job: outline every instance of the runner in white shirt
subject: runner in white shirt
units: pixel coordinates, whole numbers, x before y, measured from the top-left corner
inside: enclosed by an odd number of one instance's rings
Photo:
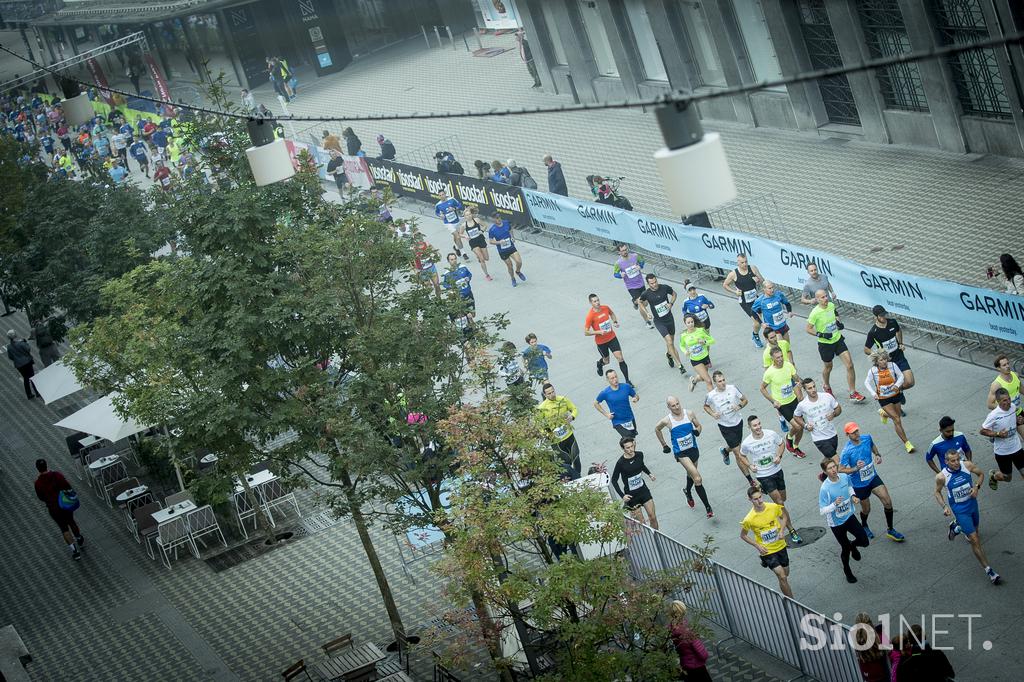
[[[996,408],[992,410],[986,418],[980,430],[981,435],[993,439],[993,450],[999,470],[990,470],[988,479],[990,488],[996,490],[999,482],[1011,482],[1013,469],[1017,469],[1023,479],[1024,477],[1024,452],[1020,436],[1017,431],[1017,420],[1016,411],[1008,391],[999,387],[994,393]]]
[[[730,463],[730,452],[734,453],[739,463],[739,448],[743,438],[743,425],[741,411],[748,403],[747,398],[733,385],[727,384],[724,374],[717,370],[711,375],[714,387],[707,395],[704,405],[705,412],[715,419],[726,445],[718,449],[727,467]]]
[[[815,446],[825,458],[835,459],[838,451],[838,435],[832,421],[842,413],[842,407],[830,393],[817,393],[815,381],[810,378],[806,378],[801,381],[804,388],[805,396],[798,404],[794,413],[794,419],[799,421],[803,428],[810,433]],[[825,476],[818,476],[823,481]]]
[[[752,415],[746,418],[751,432],[742,442],[738,459],[741,469],[744,473],[753,472],[756,481],[753,485],[761,489],[763,493],[768,494],[775,503],[782,505],[786,502],[786,486],[782,466],[782,460],[785,449],[784,440],[776,431],[762,428],[761,420],[756,416]],[[789,529],[793,542],[799,545],[802,541],[792,524]]]

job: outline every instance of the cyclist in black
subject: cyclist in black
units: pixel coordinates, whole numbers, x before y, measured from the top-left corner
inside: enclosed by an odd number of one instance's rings
[[[758,287],[764,279],[757,267],[753,265],[748,265],[748,257],[743,253],[737,255],[737,268],[730,271],[723,283],[723,287],[730,295],[737,296],[741,307],[752,320],[753,324],[752,341],[755,347],[759,349],[763,348],[763,343],[758,335],[762,324],[759,316],[752,308],[752,304],[758,297]]]
[[[657,480],[644,463],[643,453],[635,450],[635,438],[626,436],[620,439],[620,447],[624,452],[615,465],[611,477],[611,483],[617,494],[622,497],[624,506],[638,523],[644,522],[642,509],[646,511],[650,527],[656,530],[659,528],[653,498],[643,476],[646,472],[652,481]],[[623,489],[619,484],[621,478]]]

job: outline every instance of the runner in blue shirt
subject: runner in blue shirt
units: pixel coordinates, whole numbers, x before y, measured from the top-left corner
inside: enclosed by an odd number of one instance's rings
[[[793,316],[791,304],[788,299],[782,292],[776,291],[775,286],[772,282],[766,280],[762,284],[763,293],[754,302],[750,308],[761,315],[763,329],[773,329],[788,342],[790,341],[787,319]]]
[[[655,434],[662,446],[663,453],[667,454],[671,451],[675,459],[686,470],[687,482],[684,491],[688,505],[691,509],[695,508],[692,492],[694,488],[705,508],[707,518],[713,518],[714,514],[709,502],[697,464],[699,457],[699,451],[697,440],[701,432],[701,425],[694,413],[682,407],[677,397],[669,395],[666,402],[670,412],[655,425]],[[666,443],[662,432],[668,428],[671,445]]]
[[[687,298],[682,302],[681,307],[683,311],[683,315],[692,314],[699,325],[703,326],[705,330],[710,330],[711,326],[711,321],[708,310],[715,308],[715,304],[703,295],[698,295],[696,286],[691,283],[687,282],[683,284],[687,289]]]
[[[827,524],[841,547],[841,560],[845,576],[850,584],[858,581],[851,571],[849,562],[851,557],[858,562],[861,558],[858,547],[866,547],[870,544],[865,528],[857,519],[853,512],[853,505],[860,503],[848,474],[840,473],[838,466],[833,458],[822,459],[821,467],[826,476],[819,490],[819,512],[826,516]],[[848,535],[854,536],[851,543]]]
[[[121,134],[124,134],[129,145],[134,141],[134,131],[130,123],[125,122],[118,129]]]
[[[552,358],[552,351],[548,346],[539,343],[536,334],[530,332],[525,338],[528,347],[522,351],[522,355],[527,365],[528,371],[532,379],[542,383],[548,381],[548,368],[547,359]]]
[[[603,389],[597,396],[593,404],[595,408],[601,415],[610,420],[613,427],[621,437],[637,437],[637,427],[631,404],[638,402],[639,396],[633,387],[628,383],[620,383],[616,370],[609,369],[605,373],[609,386]],[[602,401],[608,405],[607,409],[601,406]]]
[[[469,255],[462,252],[462,241],[459,228],[461,219],[460,215],[464,208],[463,202],[456,198],[448,198],[446,191],[443,189],[438,192],[439,201],[435,205],[434,214],[439,217],[452,237],[456,255],[461,257],[465,261],[469,261]]]
[[[55,144],[54,138],[49,133],[45,133],[41,136],[40,140],[43,149],[48,156],[52,156]]]
[[[105,159],[110,156],[111,153],[109,140],[105,136],[101,135],[95,138],[94,145],[96,151],[100,159]]]
[[[462,300],[467,304],[471,316],[475,314],[475,299],[471,287],[472,274],[466,266],[459,264],[458,257],[453,252],[447,255],[448,268],[443,275],[443,280],[442,284],[445,289],[457,289]]]
[[[119,185],[123,183],[127,177],[128,171],[121,165],[119,160],[115,160],[108,172],[115,185]]]
[[[163,129],[159,129],[152,134],[152,141],[155,147],[159,150],[163,155],[168,144],[168,133]]]
[[[951,542],[957,534],[964,534],[970,543],[972,551],[993,584],[998,584],[1002,578],[990,566],[981,544],[978,528],[980,520],[979,507],[977,498],[985,478],[984,472],[971,461],[961,461],[959,454],[956,450],[946,450],[943,467],[935,478],[935,489],[934,494],[945,517],[954,516],[949,525],[948,538]],[[977,483],[973,480],[977,475]]]
[[[940,468],[945,461],[945,454],[950,451],[956,451],[960,460],[972,461],[972,451],[964,434],[954,429],[955,422],[950,416],[943,416],[939,422],[940,435],[934,439],[925,456],[926,462],[936,473],[940,473]]]
[[[496,216],[492,225],[488,231],[489,243],[496,245],[499,256],[505,264],[511,279],[513,287],[517,286],[516,276],[525,282],[526,277],[522,272],[522,260],[515,245],[512,228],[508,220]],[[513,270],[513,263],[516,268]]]
[[[139,163],[140,168],[144,173],[147,178],[150,177],[149,170],[149,160],[146,145],[143,141],[137,139],[129,148],[129,152],[134,159]]]
[[[896,542],[901,542],[905,539],[903,535],[894,529],[892,501],[886,486],[874,468],[881,463],[882,458],[870,435],[860,435],[859,426],[854,422],[848,422],[843,429],[849,439],[840,455],[839,464],[839,472],[851,474],[851,484],[857,497],[861,502],[860,519],[869,540],[875,537],[866,522],[870,513],[870,497],[873,493],[882,503],[887,525],[887,537]]]

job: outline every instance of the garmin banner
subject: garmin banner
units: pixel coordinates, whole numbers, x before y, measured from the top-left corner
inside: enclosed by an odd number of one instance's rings
[[[865,266],[842,257],[810,249],[777,242],[753,235],[699,227],[656,219],[603,204],[530,190],[522,189],[530,214],[537,220],[636,245],[646,250],[713,267],[728,269],[735,267],[736,254],[745,253],[767,279],[800,290],[807,280],[806,265],[813,262],[829,278],[841,300],[869,307],[880,304],[892,313],[937,323],[1019,343],[1024,342],[1024,298],[995,291]]]
[[[457,198],[468,206],[477,206],[481,214],[489,216],[500,216],[520,225],[531,223],[521,188],[473,178],[463,175],[443,174],[402,164],[366,157],[365,160],[375,185],[390,186],[396,197],[406,196],[431,203],[438,202],[438,192],[444,190],[450,198]]]

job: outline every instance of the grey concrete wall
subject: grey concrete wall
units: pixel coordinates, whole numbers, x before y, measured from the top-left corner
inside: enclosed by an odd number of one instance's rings
[[[931,117],[928,113],[897,110],[883,110],[882,114],[887,129],[891,137],[892,142],[896,144],[907,144],[919,146],[934,147],[939,146],[935,128]]]

